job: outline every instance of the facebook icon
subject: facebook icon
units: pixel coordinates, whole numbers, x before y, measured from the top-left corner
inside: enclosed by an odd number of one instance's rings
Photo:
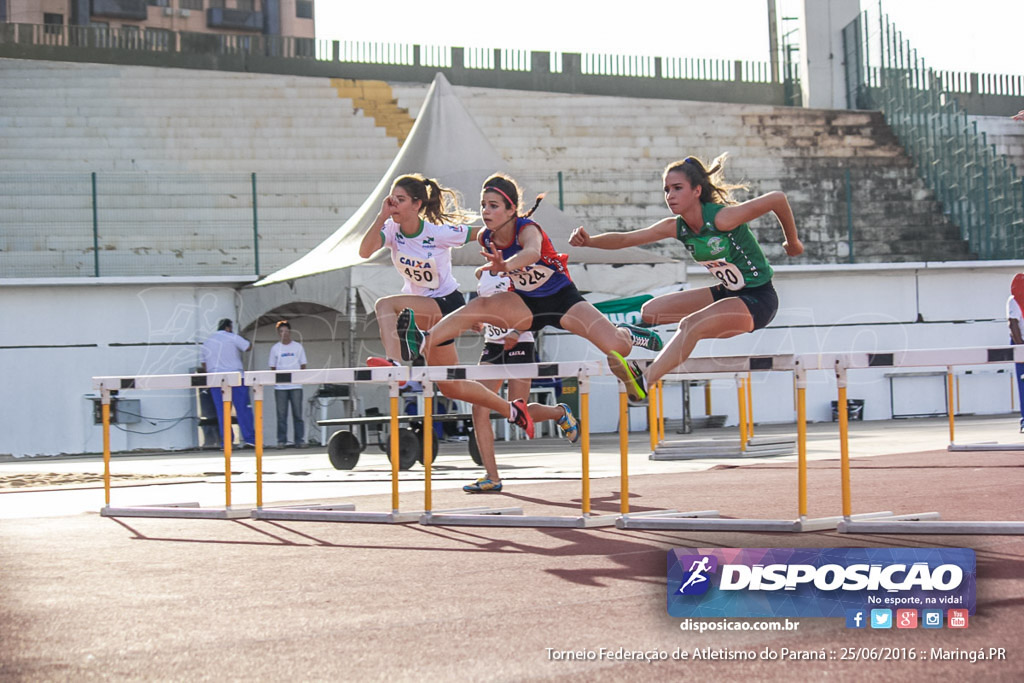
[[[848,609],[846,612],[846,628],[866,628],[866,611],[863,609]]]

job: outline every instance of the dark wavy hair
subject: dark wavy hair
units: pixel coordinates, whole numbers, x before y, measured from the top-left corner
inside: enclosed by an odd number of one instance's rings
[[[545,192],[538,195],[533,205],[529,211],[523,214],[521,204],[521,189],[516,181],[506,174],[499,173],[493,175],[484,182],[481,194],[488,191],[493,191],[502,196],[506,208],[515,208],[517,214],[528,218],[534,213],[545,196]]]
[[[420,174],[408,174],[395,178],[391,188],[400,187],[408,193],[411,199],[423,202],[420,211],[421,216],[436,224],[454,224],[469,222],[470,213],[461,208],[458,194],[455,190],[442,186],[435,180],[427,178]]]
[[[668,165],[663,174],[664,179],[671,172],[677,172],[685,175],[693,187],[699,187],[701,191],[699,199],[701,203],[736,204],[730,193],[734,190],[748,190],[748,186],[740,184],[730,184],[725,181],[723,170],[728,153],[723,153],[713,160],[710,171],[698,157],[689,156],[682,160],[674,162]]]

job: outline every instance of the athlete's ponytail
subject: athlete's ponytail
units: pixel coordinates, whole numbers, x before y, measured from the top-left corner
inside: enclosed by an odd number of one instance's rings
[[[454,190],[440,185],[436,180],[424,177],[420,174],[409,174],[398,177],[393,183],[392,188],[401,187],[407,192],[412,200],[421,202],[420,215],[434,224],[452,224],[467,223],[472,220],[472,215],[460,207],[458,193]]]

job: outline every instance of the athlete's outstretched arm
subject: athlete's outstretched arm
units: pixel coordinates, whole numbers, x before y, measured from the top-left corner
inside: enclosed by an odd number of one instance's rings
[[[521,230],[517,239],[522,248],[522,250],[506,261],[499,250],[492,244],[490,249],[485,249],[480,252],[489,262],[482,267],[488,270],[493,274],[512,272],[534,264],[540,259],[542,251],[542,239],[540,231],[534,226],[527,225]]]
[[[655,242],[675,236],[675,218],[666,218],[650,226],[637,230],[622,232],[609,232],[591,236],[582,226],[575,229],[572,234],[569,241],[570,245],[576,247],[590,247],[610,250],[636,246]]]
[[[785,239],[783,247],[788,255],[797,256],[803,252],[803,246],[798,237],[794,216],[786,195],[780,191],[773,191],[742,203],[724,207],[715,216],[715,227],[721,231],[730,231],[742,224],[747,223],[770,212],[774,213],[778,219],[782,227]]]

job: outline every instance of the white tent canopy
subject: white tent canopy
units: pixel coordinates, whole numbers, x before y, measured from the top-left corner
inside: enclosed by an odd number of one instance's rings
[[[402,284],[383,249],[366,261],[358,256],[358,245],[374,219],[396,176],[418,172],[460,192],[468,208],[475,207],[483,181],[493,173],[507,170],[507,165],[463,106],[448,81],[439,73],[435,78],[418,117],[404,145],[373,192],[351,218],[308,254],[242,291],[242,310],[238,313],[244,329],[261,316],[281,307],[305,304],[345,311],[346,287],[356,287],[367,311],[379,296],[396,293]],[[568,247],[569,235],[578,224],[551,203],[543,203],[534,215],[557,249],[570,255],[570,271],[580,290],[613,293],[618,296],[643,292],[668,283],[685,281],[685,268],[680,264],[643,249],[604,250]],[[453,251],[453,264],[476,267],[484,261],[473,244]],[[524,186],[524,204],[536,195]],[[466,290],[467,276],[461,275],[462,289]]]

